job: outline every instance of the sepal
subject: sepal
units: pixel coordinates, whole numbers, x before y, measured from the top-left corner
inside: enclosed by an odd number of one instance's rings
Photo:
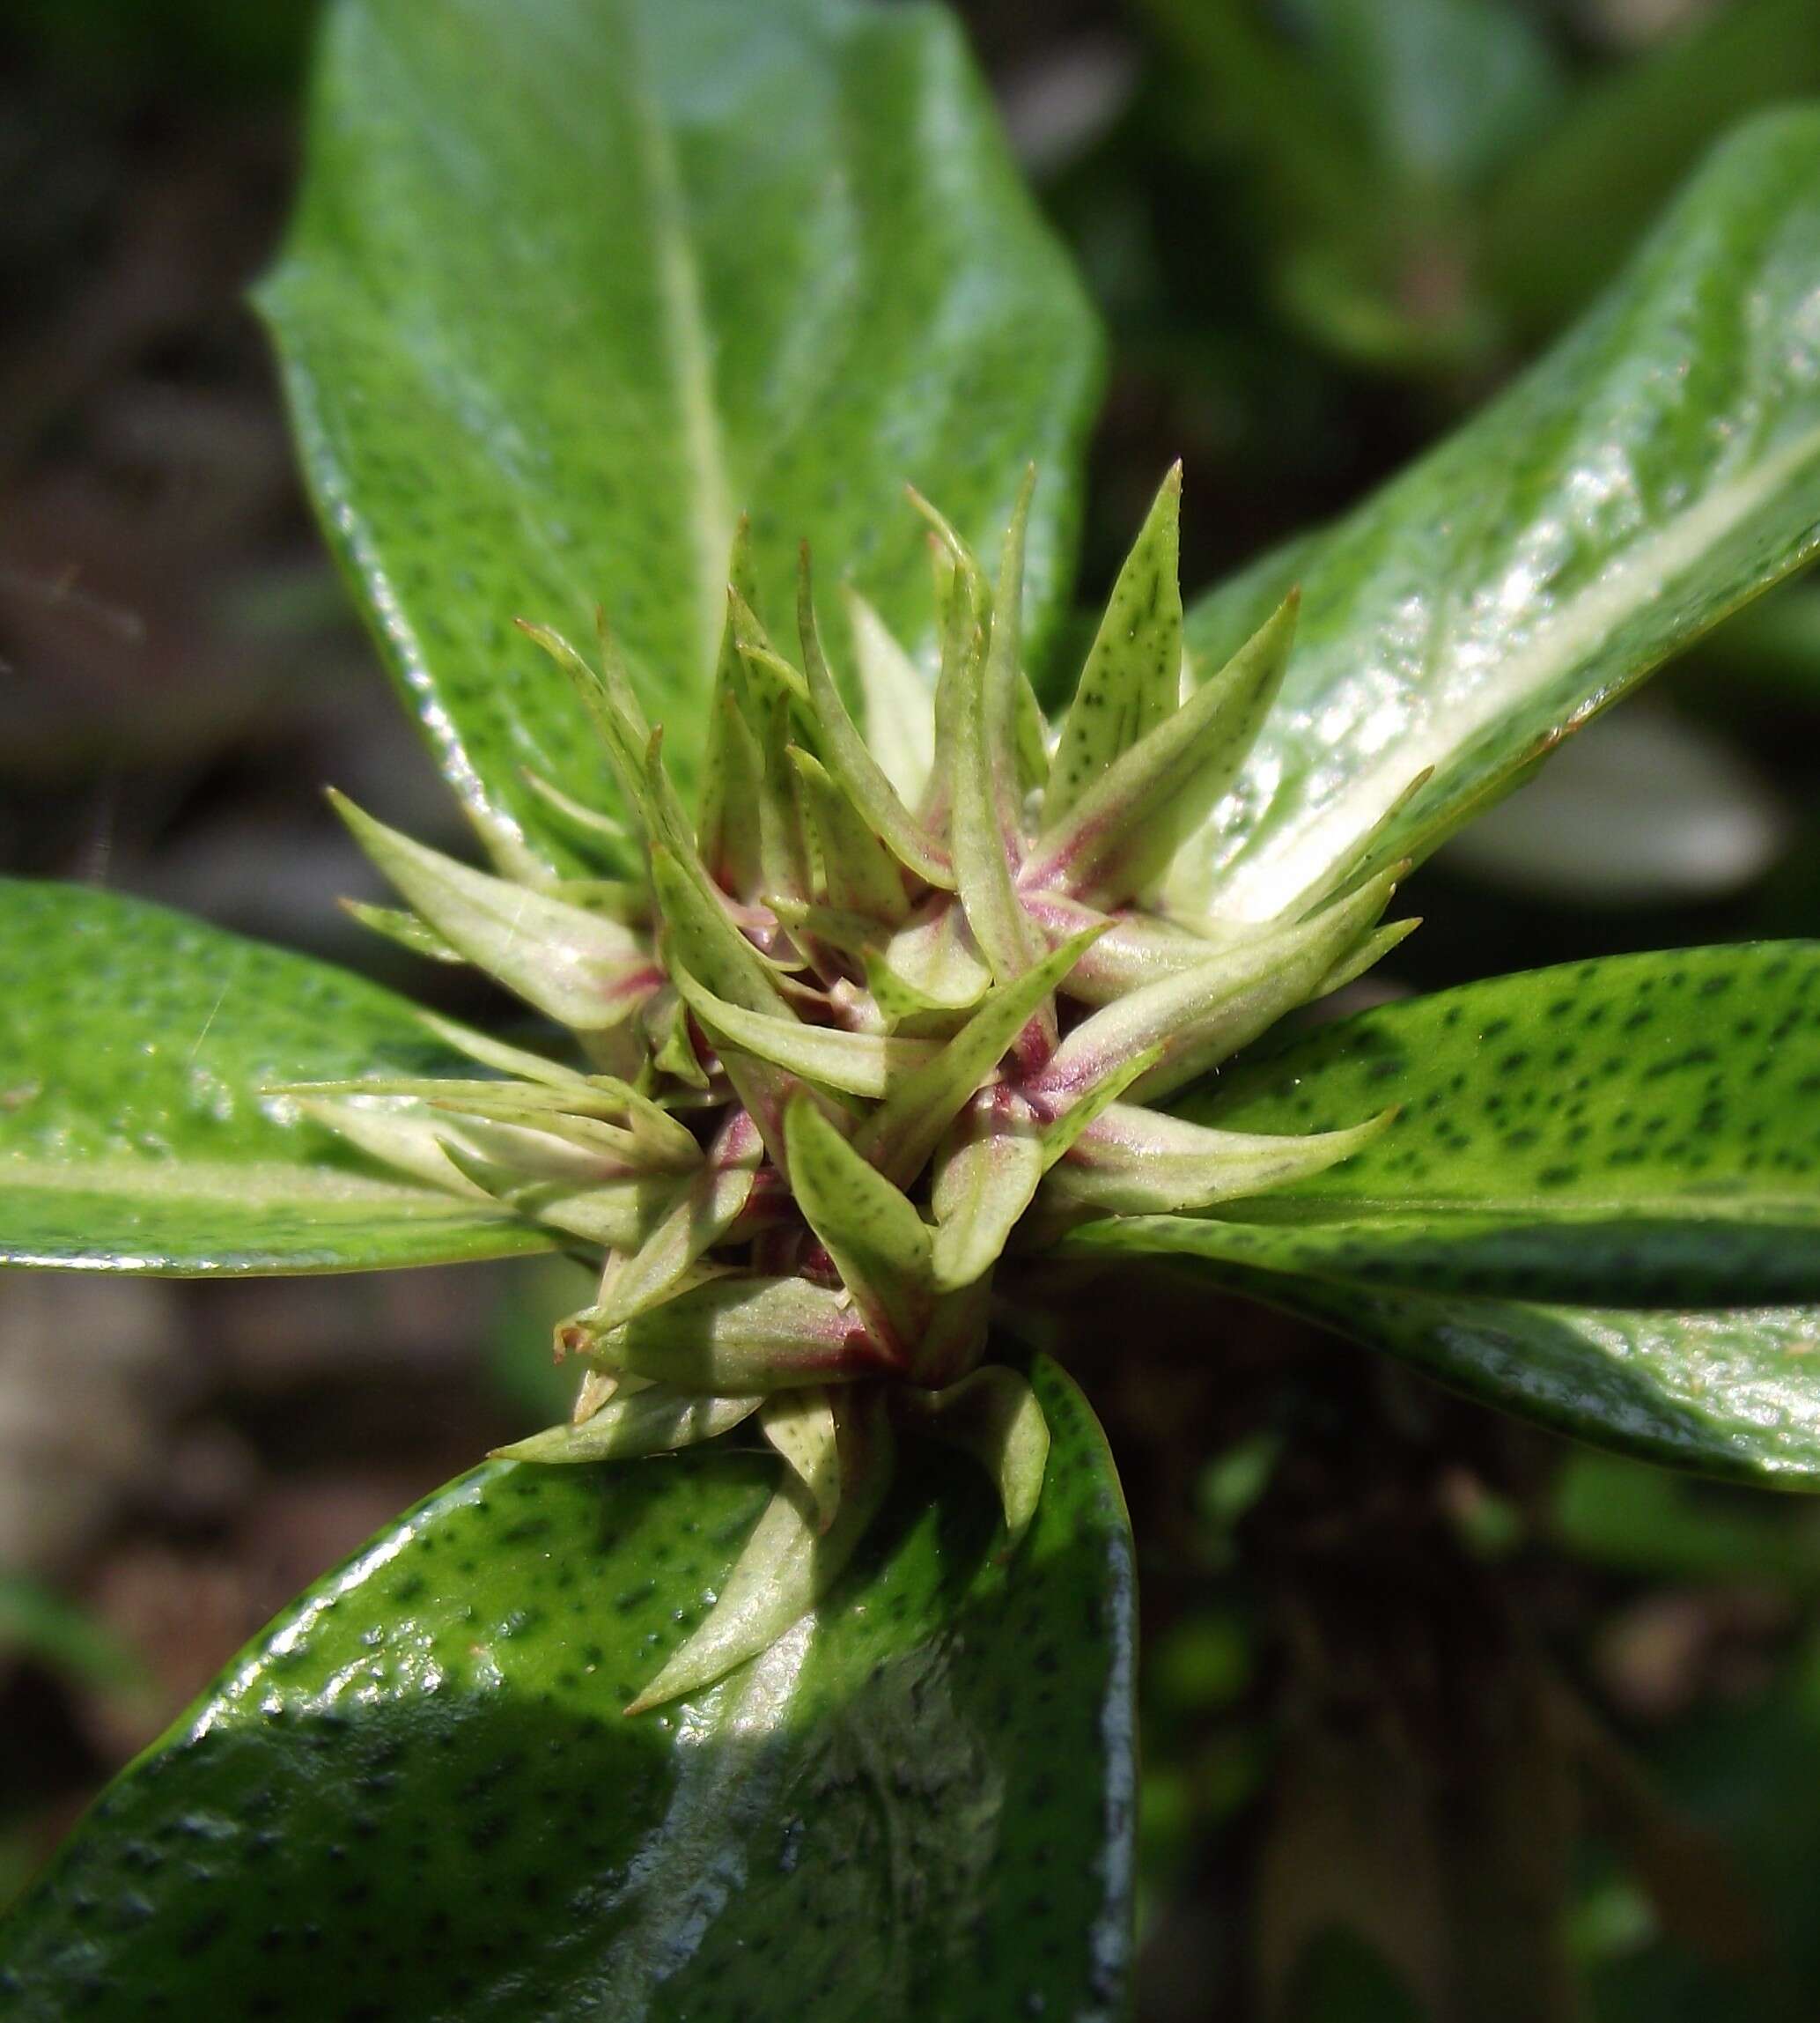
[[[492,1458],[546,1465],[567,1465],[633,1458],[674,1451],[717,1437],[738,1426],[760,1408],[762,1400],[753,1397],[718,1399],[653,1384],[629,1392],[621,1390],[580,1423],[562,1425],[492,1451]]]
[[[882,1402],[874,1397],[858,1397],[835,1406],[842,1475],[839,1510],[825,1532],[819,1527],[814,1500],[793,1474],[785,1480],[760,1518],[706,1619],[625,1710],[633,1715],[710,1686],[740,1664],[770,1648],[809,1611],[838,1577],[883,1500],[892,1476],[893,1437]]]

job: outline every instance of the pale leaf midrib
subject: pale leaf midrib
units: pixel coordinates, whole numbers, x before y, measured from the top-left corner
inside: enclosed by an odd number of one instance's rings
[[[652,204],[651,223],[659,300],[667,336],[664,347],[682,424],[683,461],[689,476],[686,529],[690,546],[698,631],[696,667],[687,673],[705,684],[718,649],[726,605],[726,572],[735,517],[714,388],[712,362],[697,259],[689,230],[687,209],[674,150],[652,86],[643,26],[635,19],[630,33],[637,49],[638,85],[630,94],[632,115]]]
[[[402,1210],[416,1219],[489,1219],[507,1215],[486,1203],[326,1165],[151,1157],[114,1154],[64,1160],[17,1156],[0,1160],[0,1195],[14,1191],[147,1198],[158,1203],[221,1203],[254,1213],[287,1206]]]

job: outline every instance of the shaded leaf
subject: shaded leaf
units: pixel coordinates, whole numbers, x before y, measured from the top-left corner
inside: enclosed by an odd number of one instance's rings
[[[1757,1306],[1698,1311],[1576,1307],[1485,1297],[1374,1290],[1242,1274],[1244,1289],[1419,1366],[1448,1386],[1593,1444],[1763,1487],[1820,1491],[1820,1384],[1812,1373],[1820,1348],[1820,1308]]]
[[[1050,1443],[1049,1429],[1035,1392],[1023,1376],[1005,1365],[983,1366],[941,1392],[920,1394],[930,1429],[970,1455],[984,1469],[998,1494],[1007,1531],[1006,1553],[1014,1551],[1038,1509]]]
[[[556,1470],[497,1463],[450,1484],[291,1607],[102,1801],[0,1936],[0,1988],[18,2023],[63,2023],[75,1990],[95,2023],[137,2023],[151,1988],[178,2014],[250,2013],[304,2000],[319,2015],[381,2003],[409,2017],[598,2019],[602,1988],[696,2017],[740,2008],[831,2023],[860,2011],[886,2023],[921,2023],[966,1987],[982,2015],[1045,2014],[1107,2023],[1123,2011],[1131,1949],[1132,1566],[1124,1506],[1098,1428],[1069,1380],[1039,1362],[1034,1380],[1056,1444],[1049,1482],[1017,1558],[1001,1562],[999,1513],[971,1466],[917,1438],[905,1443],[899,1486],[836,1588],[800,1627],[735,1679],[679,1708],[627,1720],[619,1710],[699,1619],[778,1478],[776,1460],[709,1448],[652,1466]],[[147,1871],[143,1852],[181,1833],[185,1854]],[[530,1917],[526,1906],[552,1890],[575,1914]],[[368,1919],[397,1942],[371,1944]]]

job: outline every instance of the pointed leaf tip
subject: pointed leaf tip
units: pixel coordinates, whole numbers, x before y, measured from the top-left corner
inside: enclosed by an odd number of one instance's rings
[[[1183,621],[1179,581],[1180,464],[1166,476],[1116,580],[1081,673],[1075,698],[1065,720],[1044,796],[1044,826],[1055,825],[1119,757],[1175,711],[1180,700]]]
[[[460,863],[382,824],[332,788],[328,797],[367,856],[443,940],[534,1008],[578,1031],[598,1032],[619,1025],[660,980],[649,953],[628,929],[603,916]]]
[[[874,1337],[907,1361],[928,1323],[932,1302],[932,1232],[907,1197],[879,1171],[808,1102],[799,1096],[785,1111],[785,1135],[792,1188],[801,1211],[829,1253]]]
[[[794,1473],[780,1486],[765,1509],[707,1617],[624,1711],[630,1717],[711,1685],[738,1665],[770,1648],[825,1595],[844,1569],[888,1492],[893,1471],[893,1445],[888,1420],[875,1398],[843,1399],[836,1411],[841,1474],[839,1509],[825,1531],[820,1528],[814,1500]]]

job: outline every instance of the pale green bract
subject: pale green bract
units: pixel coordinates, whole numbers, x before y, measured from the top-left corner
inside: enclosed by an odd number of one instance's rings
[[[884,1492],[898,1425],[954,1440],[994,1475],[1013,1545],[1036,1506],[1049,1439],[1025,1379],[1002,1365],[984,1370],[994,1275],[1085,1222],[1123,1215],[1191,1215],[1323,1171],[1367,1145],[1385,1120],[1365,1115],[1318,1135],[1273,1137],[1219,1130],[1149,1107],[1377,958],[1401,936],[1379,926],[1396,873],[1361,876],[1363,848],[1326,867],[1297,904],[1264,922],[1164,907],[1175,853],[1227,788],[1268,717],[1295,630],[1293,597],[1212,677],[1186,683],[1177,564],[1179,469],[1171,471],[1116,582],[1066,720],[1051,731],[1036,710],[1020,652],[1028,479],[992,578],[931,506],[941,667],[922,725],[910,707],[911,664],[873,620],[860,631],[871,742],[851,716],[821,641],[805,556],[798,605],[799,663],[767,639],[742,594],[743,540],[733,556],[698,816],[685,813],[624,665],[604,631],[599,668],[553,632],[526,629],[575,679],[644,850],[647,884],[520,883],[449,862],[340,802],[356,838],[414,911],[373,917],[380,930],[446,960],[459,954],[571,1031],[581,1068],[486,1047],[487,1079],[349,1082],[285,1092],[412,1178],[496,1203],[604,1252],[596,1301],[557,1327],[557,1348],[586,1368],[572,1422],[503,1451],[537,1463],[632,1458],[709,1439],[752,1416],[787,1464],[785,1482],[712,1613],[634,1703],[639,1709],[708,1684],[778,1637],[839,1573]]]

